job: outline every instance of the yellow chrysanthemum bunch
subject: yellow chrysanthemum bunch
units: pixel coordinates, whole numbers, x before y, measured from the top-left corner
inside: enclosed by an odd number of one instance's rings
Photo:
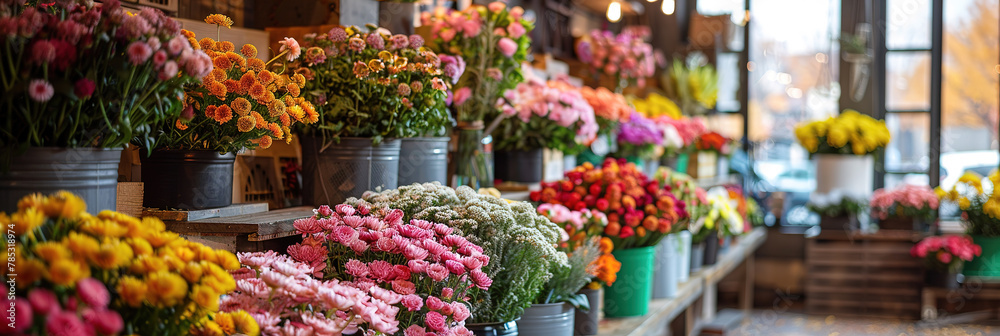
[[[236,283],[229,271],[238,269],[241,265],[233,253],[188,241],[165,229],[165,224],[158,219],[150,217],[140,219],[109,210],[102,211],[95,216],[85,212],[86,205],[82,199],[66,190],[48,196],[36,194],[25,197],[18,202],[18,211],[12,214],[0,213],[0,222],[10,223],[14,233],[15,269],[11,272],[18,274],[17,287],[25,293],[42,287],[56,293],[63,293],[76,287],[78,282],[88,277],[102,281],[109,291],[109,308],[118,312],[126,323],[125,330],[144,335],[182,334],[213,319],[219,308],[220,296],[235,289]],[[240,333],[255,335],[256,325],[251,327],[244,323]]]
[[[269,148],[274,141],[284,140],[289,144],[292,140],[291,127],[296,123],[312,124],[318,121],[319,115],[312,104],[300,95],[307,79],[301,74],[280,74],[268,70],[269,65],[277,60],[292,61],[302,52],[295,40],[286,39],[282,52],[268,62],[258,59],[258,49],[252,45],[244,45],[238,49],[232,42],[215,40],[207,37],[199,40],[189,31],[182,32],[211,58],[214,69],[198,84],[191,84],[186,87],[184,98],[185,113],[168,126],[173,129],[163,133],[166,137],[164,147],[175,149],[199,149],[232,152],[245,148]],[[205,22],[228,28],[233,23],[229,18],[215,13],[206,18]]]
[[[666,116],[675,119],[680,119],[682,115],[680,107],[674,102],[666,97],[656,93],[651,93],[644,100],[636,97],[629,97],[630,102],[632,103],[636,111],[648,118],[654,119],[661,116]]]
[[[993,190],[986,189],[983,185],[983,177],[971,171],[964,172],[955,185],[949,190],[945,190],[940,187],[936,188],[935,192],[942,201],[949,201],[957,203],[962,212],[962,218],[967,224],[967,233],[971,235],[1000,236],[1000,171],[995,170],[987,177]]]
[[[889,131],[884,122],[859,113],[857,111],[848,109],[836,117],[832,117],[826,120],[810,122],[796,127],[795,134],[800,144],[811,153],[866,155],[886,146],[889,142],[891,137]]]

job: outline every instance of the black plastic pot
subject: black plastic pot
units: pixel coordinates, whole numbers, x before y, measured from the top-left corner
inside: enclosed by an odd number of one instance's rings
[[[92,214],[96,214],[102,210],[116,210],[118,168],[121,156],[122,149],[37,147],[31,147],[23,154],[14,157],[8,171],[0,174],[0,211],[12,213],[17,211],[17,203],[22,197],[35,193],[47,195],[62,190],[67,190],[81,197],[87,203],[87,211]]]
[[[324,149],[322,138],[303,136],[299,138],[302,146],[303,162],[303,204],[316,206],[341,204],[349,197],[361,197],[364,192],[378,188],[392,189],[397,188],[401,140],[397,139],[387,139],[374,146],[371,138],[341,138],[339,143],[333,144]]]
[[[928,270],[925,274],[925,284],[932,287],[951,289],[959,289],[959,273],[934,270]]]
[[[516,321],[511,321],[504,323],[474,323],[466,324],[466,328],[471,331],[472,331],[475,336],[518,336],[518,330]]]
[[[543,149],[535,149],[527,151],[497,151],[495,154],[495,167],[496,179],[505,181],[533,183],[542,181],[543,177]]]
[[[854,231],[859,229],[860,225],[856,216],[843,215],[835,217],[821,216],[820,225],[821,229],[829,231],[835,230],[848,231]]]
[[[141,157],[142,179],[144,186],[143,206],[151,208],[191,210],[225,207],[232,204],[233,179],[233,168],[236,155],[232,153],[221,154],[215,151],[195,150],[154,150],[151,155]]]
[[[719,253],[720,247],[720,240],[717,235],[717,231],[713,230],[709,234],[705,241],[705,251],[703,257],[703,266],[707,266],[714,265],[717,261]]]
[[[594,289],[584,288],[579,291],[580,294],[584,294],[587,298],[589,302],[590,310],[585,312],[581,310],[577,309],[575,313],[574,325],[574,335],[579,336],[589,336],[598,334],[599,322],[599,314],[601,310],[601,301],[602,293],[601,289]]]

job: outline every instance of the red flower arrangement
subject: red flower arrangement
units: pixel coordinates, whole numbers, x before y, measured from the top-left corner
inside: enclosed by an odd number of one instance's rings
[[[960,269],[963,261],[970,261],[976,256],[981,256],[982,252],[981,246],[975,244],[969,236],[949,235],[951,236],[933,236],[925,238],[911,249],[911,256],[924,259],[929,268],[945,271],[956,272]]]
[[[587,163],[565,173],[565,178],[560,181],[542,184],[542,189],[531,193],[531,200],[535,202],[561,204],[573,210],[595,209],[607,215],[608,223],[604,230],[604,235],[612,240],[615,249],[624,249],[651,246],[656,245],[664,235],[671,232],[674,225],[680,221],[688,218],[685,203],[677,199],[668,188],[648,178],[632,163],[628,163],[623,159],[612,159],[608,158],[600,168]]]
[[[701,135],[695,140],[695,149],[703,151],[713,151],[717,152],[721,155],[728,155],[732,153],[733,145],[733,140],[713,131],[714,132],[708,132]]]

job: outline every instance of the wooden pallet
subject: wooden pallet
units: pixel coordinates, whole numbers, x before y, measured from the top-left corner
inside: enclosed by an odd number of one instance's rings
[[[856,315],[891,318],[916,319],[920,317],[923,266],[920,260],[910,256],[914,236],[893,234],[868,236],[836,232],[809,239],[806,248],[806,310],[812,314]]]

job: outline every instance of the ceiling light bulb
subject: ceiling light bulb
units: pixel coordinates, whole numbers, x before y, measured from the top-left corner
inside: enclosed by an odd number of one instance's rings
[[[675,9],[675,0],[663,0],[662,3],[661,8],[662,12],[666,15],[671,15],[674,13]]]
[[[621,18],[621,4],[617,1],[612,1],[609,5],[607,13],[607,17],[609,21],[613,23],[618,22]]]

